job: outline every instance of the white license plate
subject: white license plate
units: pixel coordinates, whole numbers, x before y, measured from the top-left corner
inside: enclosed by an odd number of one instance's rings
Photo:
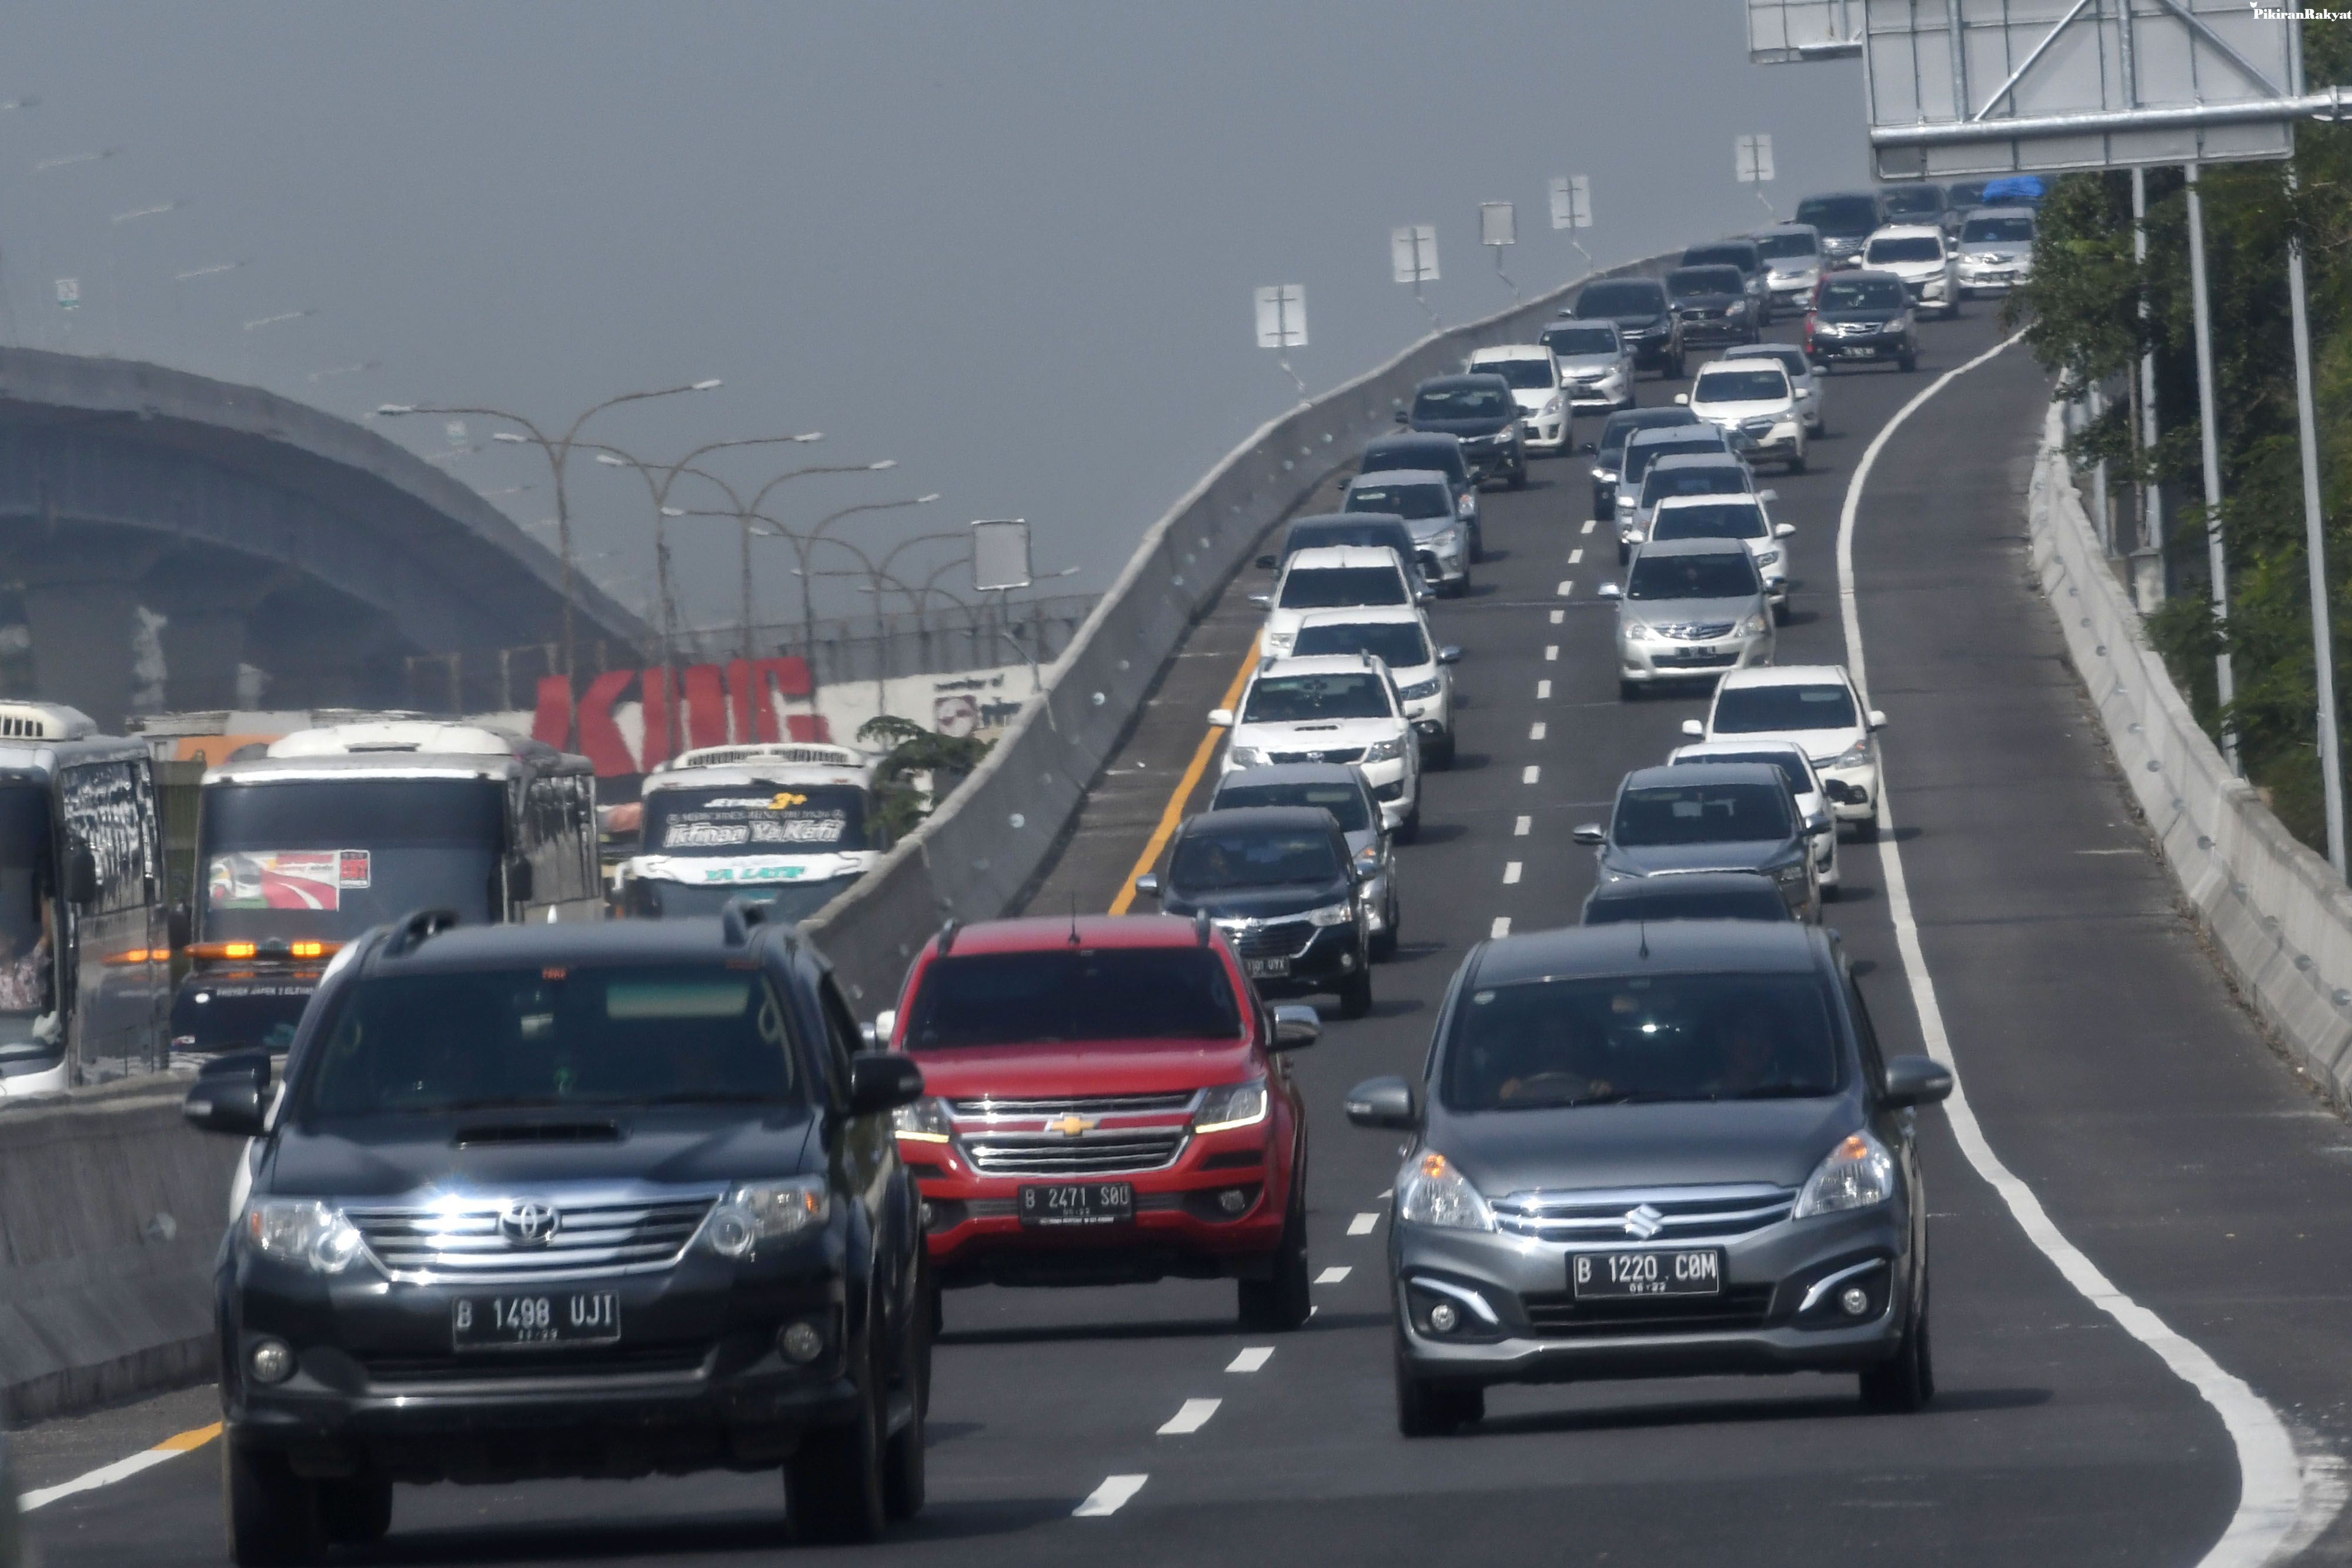
[[[1286,956],[1248,958],[1244,960],[1246,972],[1250,977],[1286,977],[1291,972],[1292,959]]]
[[[612,1343],[621,1337],[616,1292],[611,1291],[551,1292],[464,1296],[451,1301],[453,1347],[458,1351]]]

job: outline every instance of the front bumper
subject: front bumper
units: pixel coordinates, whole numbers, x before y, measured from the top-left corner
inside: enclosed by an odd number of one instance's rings
[[[1631,641],[1620,634],[1617,641],[1620,679],[1639,684],[1715,677],[1728,670],[1770,662],[1775,642],[1768,622],[1766,630],[1742,637],[1727,636],[1703,643]]]
[[[1570,382],[1566,389],[1571,406],[1576,409],[1614,409],[1625,403],[1631,396],[1624,375],[1613,373],[1598,380]]]
[[[1895,1354],[1907,1322],[1916,1265],[1908,1246],[1908,1221],[1900,1200],[1870,1210],[1780,1222],[1747,1235],[1711,1240],[1572,1248],[1520,1235],[1449,1230],[1414,1225],[1392,1227],[1392,1276],[1404,1358],[1419,1375],[1469,1385],[1750,1372],[1853,1371],[1878,1364]],[[1575,1301],[1569,1285],[1570,1260],[1575,1251],[1627,1251],[1717,1246],[1723,1250],[1723,1291],[1719,1296],[1641,1299],[1605,1304]],[[1868,1295],[1863,1315],[1847,1314],[1839,1301],[1843,1283],[1818,1295],[1810,1310],[1800,1310],[1816,1284],[1859,1266],[1847,1279]],[[1435,1331],[1427,1309],[1442,1299],[1455,1303],[1457,1322],[1451,1333]],[[1466,1296],[1484,1303],[1492,1323]]]
[[[1634,355],[1637,369],[1656,369],[1662,367],[1675,351],[1675,339],[1671,328],[1660,328],[1642,332],[1624,333],[1623,340]]]
[[[1570,419],[1564,413],[1543,419],[1529,417],[1522,420],[1522,440],[1526,450],[1555,455],[1566,448],[1571,426]]]
[[[1683,342],[1686,346],[1740,343],[1748,340],[1756,325],[1754,316],[1744,314],[1738,317],[1683,318],[1681,328]]]
[[[1463,444],[1465,462],[1475,483],[1507,476],[1524,465],[1524,453],[1519,441],[1508,439],[1493,443],[1484,438],[1465,438]]]
[[[1744,458],[1783,461],[1794,458],[1802,451],[1801,427],[1804,416],[1801,413],[1761,433],[1752,433],[1741,427],[1726,432],[1728,442]]]
[[[1958,276],[1963,295],[1972,290],[2005,292],[2014,287],[2030,281],[2032,274],[2030,267],[2021,266],[1971,269],[1963,265]]]
[[[1908,341],[1902,333],[1877,333],[1864,335],[1843,336],[1816,335],[1809,350],[1810,357],[1820,362],[1837,361],[1870,361],[1900,359],[1908,350]]]

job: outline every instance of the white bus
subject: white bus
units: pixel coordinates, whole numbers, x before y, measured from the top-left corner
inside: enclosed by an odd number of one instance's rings
[[[639,852],[621,867],[618,895],[624,915],[654,918],[714,914],[733,897],[749,895],[774,904],[777,917],[795,921],[817,911],[873,864],[881,852],[873,816],[872,765],[861,753],[839,745],[782,742],[704,747],[688,751],[647,776],[643,786]]]

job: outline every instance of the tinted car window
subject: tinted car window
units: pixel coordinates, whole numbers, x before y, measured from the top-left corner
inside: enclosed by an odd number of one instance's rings
[[[1623,279],[1597,282],[1580,291],[1573,313],[1580,318],[1654,316],[1664,309],[1664,292],[1658,284],[1649,280]]]
[[[1278,723],[1391,716],[1385,681],[1377,673],[1368,672],[1265,676],[1252,685],[1242,716],[1244,723]]]
[[[1768,260],[1785,259],[1811,256],[1819,254],[1812,236],[1799,233],[1784,233],[1760,236],[1756,242],[1760,255]]]
[[[1743,550],[1736,553],[1678,555],[1644,554],[1635,559],[1625,591],[1626,598],[1637,601],[1665,601],[1696,599],[1729,599],[1752,595],[1760,591],[1751,558]]]
[[[1881,225],[1881,208],[1874,197],[1855,194],[1808,198],[1801,202],[1796,213],[1796,222],[1812,226],[1822,234],[1845,237],[1860,237]]]
[[[1416,393],[1412,415],[1415,420],[1456,420],[1497,418],[1516,413],[1516,403],[1503,389],[1487,386],[1468,386],[1424,390]]]
[[[1294,525],[1285,538],[1283,554],[1286,558],[1304,549],[1352,545],[1388,548],[1398,550],[1402,559],[1411,553],[1412,546],[1411,535],[1401,524],[1384,517],[1358,524],[1335,521]],[[1366,513],[1374,513],[1374,509],[1366,507]]]
[[[1841,1087],[1843,1053],[1822,982],[1811,974],[1712,974],[1538,981],[1475,989],[1461,1000],[1448,1033],[1441,1089],[1446,1106],[1459,1112],[1502,1111],[1645,1101],[1705,1101],[1826,1096]]]
[[[1460,481],[1466,481],[1467,468],[1458,444],[1449,437],[1436,441],[1424,434],[1416,437],[1391,438],[1375,442],[1368,446],[1359,465],[1360,474],[1398,469],[1424,469],[1445,473]]]
[[[1750,402],[1785,399],[1791,395],[1785,371],[1767,367],[1751,370],[1723,370],[1709,371],[1699,377],[1691,395],[1696,402]]]
[[[1541,335],[1541,341],[1556,354],[1561,357],[1616,353],[1619,350],[1619,340],[1612,326],[1588,327],[1549,327]]]
[[[1963,210],[1981,204],[1988,182],[1972,181],[1953,183],[1948,187],[1948,204],[1951,208]]]
[[[1218,789],[1212,803],[1215,810],[1265,807],[1317,807],[1330,812],[1344,833],[1369,831],[1371,826],[1365,797],[1360,789],[1341,784],[1301,783],[1238,786]]]
[[[1329,835],[1310,831],[1217,828],[1212,817],[1197,820],[1203,825],[1181,839],[1171,862],[1171,881],[1177,886],[1191,891],[1322,883],[1338,881],[1342,870]]]
[[[1752,246],[1726,244],[1688,247],[1681,259],[1685,267],[1696,267],[1711,265],[1728,265],[1744,271],[1751,270],[1758,256]]]
[[[1880,200],[1888,216],[1912,216],[1933,217],[1940,214],[1944,207],[1944,193],[1938,186],[1926,185],[1895,187],[1881,193]]]
[[[1753,502],[1744,501],[1679,507],[1656,514],[1650,537],[1656,541],[1716,538],[1748,539],[1766,538],[1767,528],[1761,513]],[[1677,489],[1673,494],[1717,493],[1727,494],[1738,489],[1736,476],[1725,476],[1715,470],[1700,470],[1694,473],[1653,474],[1652,481],[1701,479],[1715,483],[1731,477],[1734,483],[1718,491],[1703,492]]]
[[[954,955],[929,964],[911,1008],[906,1035],[908,1050],[918,1052],[1045,1042],[1235,1038],[1242,1032],[1242,1013],[1224,965],[1213,951],[1199,947],[1081,949]]]
[[[1868,246],[1865,258],[1867,264],[1877,265],[1893,262],[1914,262],[1940,260],[1943,256],[1941,242],[1932,235],[1890,237],[1874,241]]]
[[[2031,243],[2034,237],[2034,221],[2031,216],[2018,215],[1971,218],[1963,225],[1960,235],[1961,243]]]
[[[1279,606],[1295,609],[1339,608],[1356,605],[1386,605],[1406,603],[1409,597],[1398,570],[1388,566],[1323,568],[1293,570],[1286,578]]]
[[[1741,293],[1745,287],[1742,276],[1737,268],[1726,267],[1702,267],[1674,269],[1667,274],[1666,282],[1670,292],[1676,296]]]
[[[1345,510],[1389,513],[1410,519],[1450,517],[1454,509],[1445,488],[1436,484],[1399,485],[1351,486],[1343,507]]]
[[[1670,468],[1652,464],[1643,481],[1640,501],[1643,507],[1653,507],[1662,498],[1679,496],[1744,495],[1748,491],[1742,471],[1728,465]]]
[[[1775,767],[1784,775],[1792,794],[1809,792],[1814,788],[1803,764],[1792,751],[1771,750],[1751,753],[1709,753],[1681,759],[1674,765],[1682,766],[1751,763]]]
[[[1292,652],[1298,656],[1369,653],[1381,659],[1392,671],[1411,669],[1431,662],[1427,645],[1419,625],[1411,622],[1376,622],[1302,627],[1299,631]]]
[[[1764,841],[1786,838],[1791,831],[1790,802],[1786,789],[1760,783],[1710,783],[1686,786],[1657,785],[1626,789],[1618,799],[1609,837],[1615,842],[1631,848]]]
[[[1737,360],[1766,360],[1780,363],[1792,381],[1803,375],[1807,368],[1802,350],[1791,345],[1763,345],[1761,352],[1753,347],[1728,357]]]
[[[1766,685],[1736,687],[1720,693],[1712,720],[1712,729],[1723,733],[1759,733],[1801,729],[1853,727],[1860,722],[1850,691],[1843,685]]]
[[[1479,364],[1476,368],[1479,373],[1500,374],[1513,388],[1520,390],[1536,390],[1548,388],[1553,384],[1553,366],[1544,361],[1522,359],[1496,361]]]
[[[1685,407],[1669,409],[1622,411],[1611,416],[1604,425],[1597,445],[1599,454],[1605,461],[1613,461],[1622,456],[1632,436],[1639,430],[1697,424],[1699,419]]]
[[[1666,455],[1714,453],[1726,450],[1718,435],[1685,440],[1664,441],[1639,445],[1627,444],[1623,454],[1624,483],[1637,484],[1654,462]]]
[[[1658,879],[1646,879],[1629,893],[1591,899],[1583,910],[1582,924],[1589,925],[1634,922],[1719,919],[1756,920],[1780,923],[1794,919],[1792,911],[1776,886],[1758,877],[1754,886],[1695,894],[1668,885],[1652,885]]]
[[[1899,280],[1887,277],[1834,279],[1823,285],[1818,297],[1816,309],[1831,311],[1874,310],[1898,311],[1906,305],[1906,294]]]

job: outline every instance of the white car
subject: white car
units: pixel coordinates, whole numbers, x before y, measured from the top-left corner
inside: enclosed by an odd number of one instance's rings
[[[1801,348],[1794,344],[1769,342],[1735,348],[1725,353],[1724,361],[1769,360],[1780,364],[1789,376],[1798,400],[1811,439],[1827,435],[1823,400],[1823,381]]]
[[[1572,411],[1611,413],[1635,407],[1635,359],[1614,321],[1564,319],[1547,326],[1539,336],[1556,359]]]
[[[1231,729],[1221,772],[1296,762],[1353,763],[1361,768],[1380,804],[1384,821],[1402,841],[1412,841],[1419,831],[1420,746],[1388,668],[1377,657],[1360,654],[1265,659],[1252,677],[1237,709],[1215,708],[1209,716],[1210,725]]]
[[[1637,497],[1620,527],[1620,563],[1630,559],[1633,549],[1644,541],[1658,507],[1666,499],[1678,497],[1755,497],[1767,500],[1778,499],[1776,491],[1757,489],[1752,472],[1743,458],[1727,452],[1676,455],[1656,460],[1644,473]]]
[[[1700,419],[1722,429],[1736,451],[1748,459],[1783,462],[1789,473],[1803,473],[1807,462],[1808,425],[1790,377],[1775,360],[1714,361],[1699,369],[1689,393],[1677,395]]]
[[[1821,780],[1801,746],[1791,742],[1765,740],[1696,742],[1676,747],[1668,758],[1669,766],[1703,763],[1763,763],[1778,767],[1787,779],[1800,813],[1807,822],[1831,823],[1830,804]],[[1837,852],[1837,835],[1832,831],[1819,831],[1813,839],[1817,882],[1824,898],[1834,898],[1842,879]]]
[[[1261,635],[1261,652],[1270,657],[1289,653],[1301,619],[1312,611],[1364,606],[1416,606],[1422,600],[1412,572],[1391,548],[1364,546],[1330,546],[1298,550],[1285,562],[1275,588],[1268,593],[1249,595],[1249,601],[1270,612]]]
[[[1752,237],[1767,265],[1766,287],[1776,308],[1801,314],[1827,264],[1818,229],[1808,224],[1787,224],[1759,230]]]
[[[1937,309],[1946,319],[1958,316],[1960,297],[1955,249],[1938,225],[1897,225],[1878,228],[1865,242],[1862,264],[1864,268],[1892,273],[1902,280],[1914,303],[1923,308]]]
[[[2023,205],[1976,208],[1961,222],[1957,237],[1958,256],[1956,267],[1960,298],[1967,298],[1982,292],[2002,293],[2031,277],[2036,219],[2035,210]]]
[[[1879,754],[1876,734],[1887,722],[1882,711],[1865,708],[1846,671],[1841,665],[1815,664],[1740,669],[1727,674],[1717,686],[1706,720],[1685,720],[1684,734],[1699,740],[1787,740],[1801,746],[1822,779],[1836,819],[1855,823],[1859,838],[1874,838],[1879,784]]]
[[[1499,374],[1508,382],[1522,414],[1523,445],[1531,454],[1557,455],[1570,448],[1572,436],[1572,413],[1553,351],[1542,343],[1496,346],[1473,351],[1465,373]]]
[[[1650,517],[1645,538],[1660,542],[1694,538],[1737,538],[1746,545],[1764,581],[1777,624],[1786,625],[1789,618],[1789,586],[1785,540],[1796,532],[1792,525],[1772,523],[1765,506],[1774,494],[1769,490],[1754,496],[1672,496],[1662,498]]]
[[[1424,762],[1440,769],[1452,767],[1456,751],[1453,708],[1454,685],[1450,667],[1462,656],[1459,646],[1436,644],[1424,613],[1416,606],[1315,612],[1301,619],[1292,652],[1295,657],[1368,653],[1386,664],[1408,717],[1419,736]]]

